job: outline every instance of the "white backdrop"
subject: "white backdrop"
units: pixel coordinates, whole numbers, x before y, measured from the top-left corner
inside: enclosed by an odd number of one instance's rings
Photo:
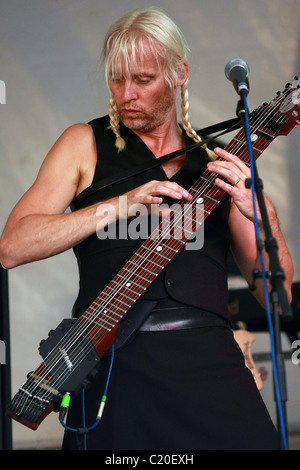
[[[108,0],[11,0],[2,2],[0,20],[0,79],[6,84],[6,104],[1,104],[0,147],[1,151],[0,168],[0,231],[13,206],[34,180],[44,156],[65,128],[76,122],[86,122],[107,112],[107,92],[99,62],[101,47],[108,25],[128,10],[153,4],[164,8],[184,31],[192,52],[190,87],[190,115],[194,126],[199,128],[234,117],[238,98],[231,83],[224,77],[224,67],[229,58],[243,57],[250,66],[250,81],[249,108],[253,109],[265,101],[270,101],[295,75],[300,74],[300,44],[299,40],[300,10],[299,0],[188,0],[182,1]],[[14,393],[24,380],[27,372],[34,369],[40,362],[37,350],[40,339],[46,337],[49,329],[56,327],[61,318],[69,316],[77,291],[77,268],[71,251],[55,258],[16,268],[9,273],[11,334],[12,384]],[[299,183],[300,179],[299,131],[296,127],[288,137],[278,137],[259,162],[258,166],[266,191],[276,205],[283,230],[295,264],[295,281],[300,279]],[[60,440],[61,432],[56,416],[50,416],[35,433],[19,425],[14,425],[15,446],[30,445],[36,448],[51,445]],[[295,409],[291,410],[291,419],[298,421],[296,407],[294,402]]]

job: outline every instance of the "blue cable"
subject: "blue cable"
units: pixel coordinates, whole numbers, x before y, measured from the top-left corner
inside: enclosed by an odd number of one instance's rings
[[[101,401],[100,407],[97,418],[94,423],[94,424],[88,427],[84,435],[84,445],[86,449],[86,444],[87,432],[95,428],[99,423],[101,419],[104,407],[106,400],[108,387],[112,370],[114,358],[114,354],[115,350],[114,345],[112,345],[111,352],[111,360],[105,387],[103,395]],[[82,410],[83,424],[83,428],[87,427],[86,426],[85,405],[85,392],[83,388],[82,391]],[[61,417],[59,420],[63,427],[69,431],[74,432],[78,432],[79,430],[80,429],[70,427],[64,423],[63,419]],[[101,410],[101,416],[100,413],[100,408]]]
[[[267,290],[266,279],[262,254],[260,251],[258,251],[259,255],[260,263],[262,271],[262,276],[266,305],[267,317],[270,335],[271,345],[271,352],[273,367],[274,375],[275,391],[277,403],[279,419],[280,423],[280,427],[282,435],[284,450],[288,449],[283,413],[281,405],[276,359],[275,357],[274,336],[273,327],[271,317],[270,307],[268,294]],[[243,94],[243,98],[245,113],[245,117],[246,135],[249,152],[250,156],[251,170],[251,176],[252,182],[251,186],[254,212],[254,219],[255,231],[257,240],[259,240],[259,236],[257,215],[256,206],[254,180],[255,182],[254,167],[254,160],[253,156],[251,143],[250,138],[250,131],[248,109],[246,96]]]

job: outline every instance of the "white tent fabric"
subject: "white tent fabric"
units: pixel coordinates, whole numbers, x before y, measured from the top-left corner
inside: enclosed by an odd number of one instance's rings
[[[146,0],[26,0],[2,2],[0,20],[0,79],[1,123],[0,127],[1,171],[0,198],[0,231],[13,206],[34,180],[44,156],[65,128],[76,122],[86,122],[107,112],[108,95],[99,61],[102,44],[108,25],[128,10],[149,5]],[[242,57],[250,66],[250,92],[248,100],[250,110],[271,99],[300,71],[300,4],[298,0],[190,0],[180,1],[163,0],[150,2],[166,10],[184,32],[191,49],[190,116],[194,126],[200,128],[234,117],[238,98],[231,83],[224,77],[224,67],[228,60],[235,57]],[[63,318],[69,316],[77,291],[78,280],[76,263],[71,251],[57,257],[17,268],[9,272],[11,330],[11,344],[13,390],[20,386],[28,372],[39,364],[38,343]],[[300,247],[299,188],[300,172],[299,143],[300,133],[297,127],[288,137],[279,137],[267,150],[258,165],[265,189],[277,207],[283,231],[295,263],[295,280],[300,280]],[[19,445],[26,443],[34,447],[44,447],[60,440],[61,429],[55,418],[52,425],[44,424],[34,433],[19,425],[14,426],[14,440]],[[298,419],[296,411],[291,413],[293,419]]]

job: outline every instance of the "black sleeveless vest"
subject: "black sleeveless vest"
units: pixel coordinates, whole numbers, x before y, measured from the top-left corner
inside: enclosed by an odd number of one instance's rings
[[[196,250],[183,247],[143,295],[141,299],[172,299],[178,302],[212,312],[228,318],[227,302],[228,296],[226,262],[230,238],[228,219],[230,207],[230,198],[226,196],[204,223],[204,243],[203,248]],[[109,226],[109,237],[102,232],[101,239],[96,234],[89,237],[74,248],[79,270],[79,292],[73,310],[75,312],[90,305],[99,294],[125,264],[143,242],[145,238],[124,237],[117,239],[111,234],[117,234],[120,227],[118,220],[115,227]],[[92,186],[103,179],[126,170],[144,162],[154,160],[155,156],[136,134],[121,124],[121,134],[126,142],[126,150],[119,152],[115,146],[115,136],[109,128],[108,116],[93,120],[89,123],[92,127],[95,135],[98,157]],[[85,198],[85,190],[73,200],[71,207],[73,211],[124,193],[153,179],[162,181],[168,179],[162,167],[158,166],[136,176],[104,188]],[[201,147],[187,153],[184,165],[171,179],[188,190],[206,168],[206,153]],[[165,197],[164,202],[170,206],[176,202]],[[186,137],[187,145],[195,142]],[[133,222],[125,220],[126,226]],[[151,231],[149,226],[149,236]]]

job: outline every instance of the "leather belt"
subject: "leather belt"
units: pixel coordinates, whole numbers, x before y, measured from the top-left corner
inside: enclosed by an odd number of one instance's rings
[[[201,310],[197,308],[190,307],[176,308],[158,309],[151,312],[140,328],[140,331],[156,331],[177,330],[195,328],[214,326],[220,326],[230,328],[229,322],[221,317],[215,314]]]

